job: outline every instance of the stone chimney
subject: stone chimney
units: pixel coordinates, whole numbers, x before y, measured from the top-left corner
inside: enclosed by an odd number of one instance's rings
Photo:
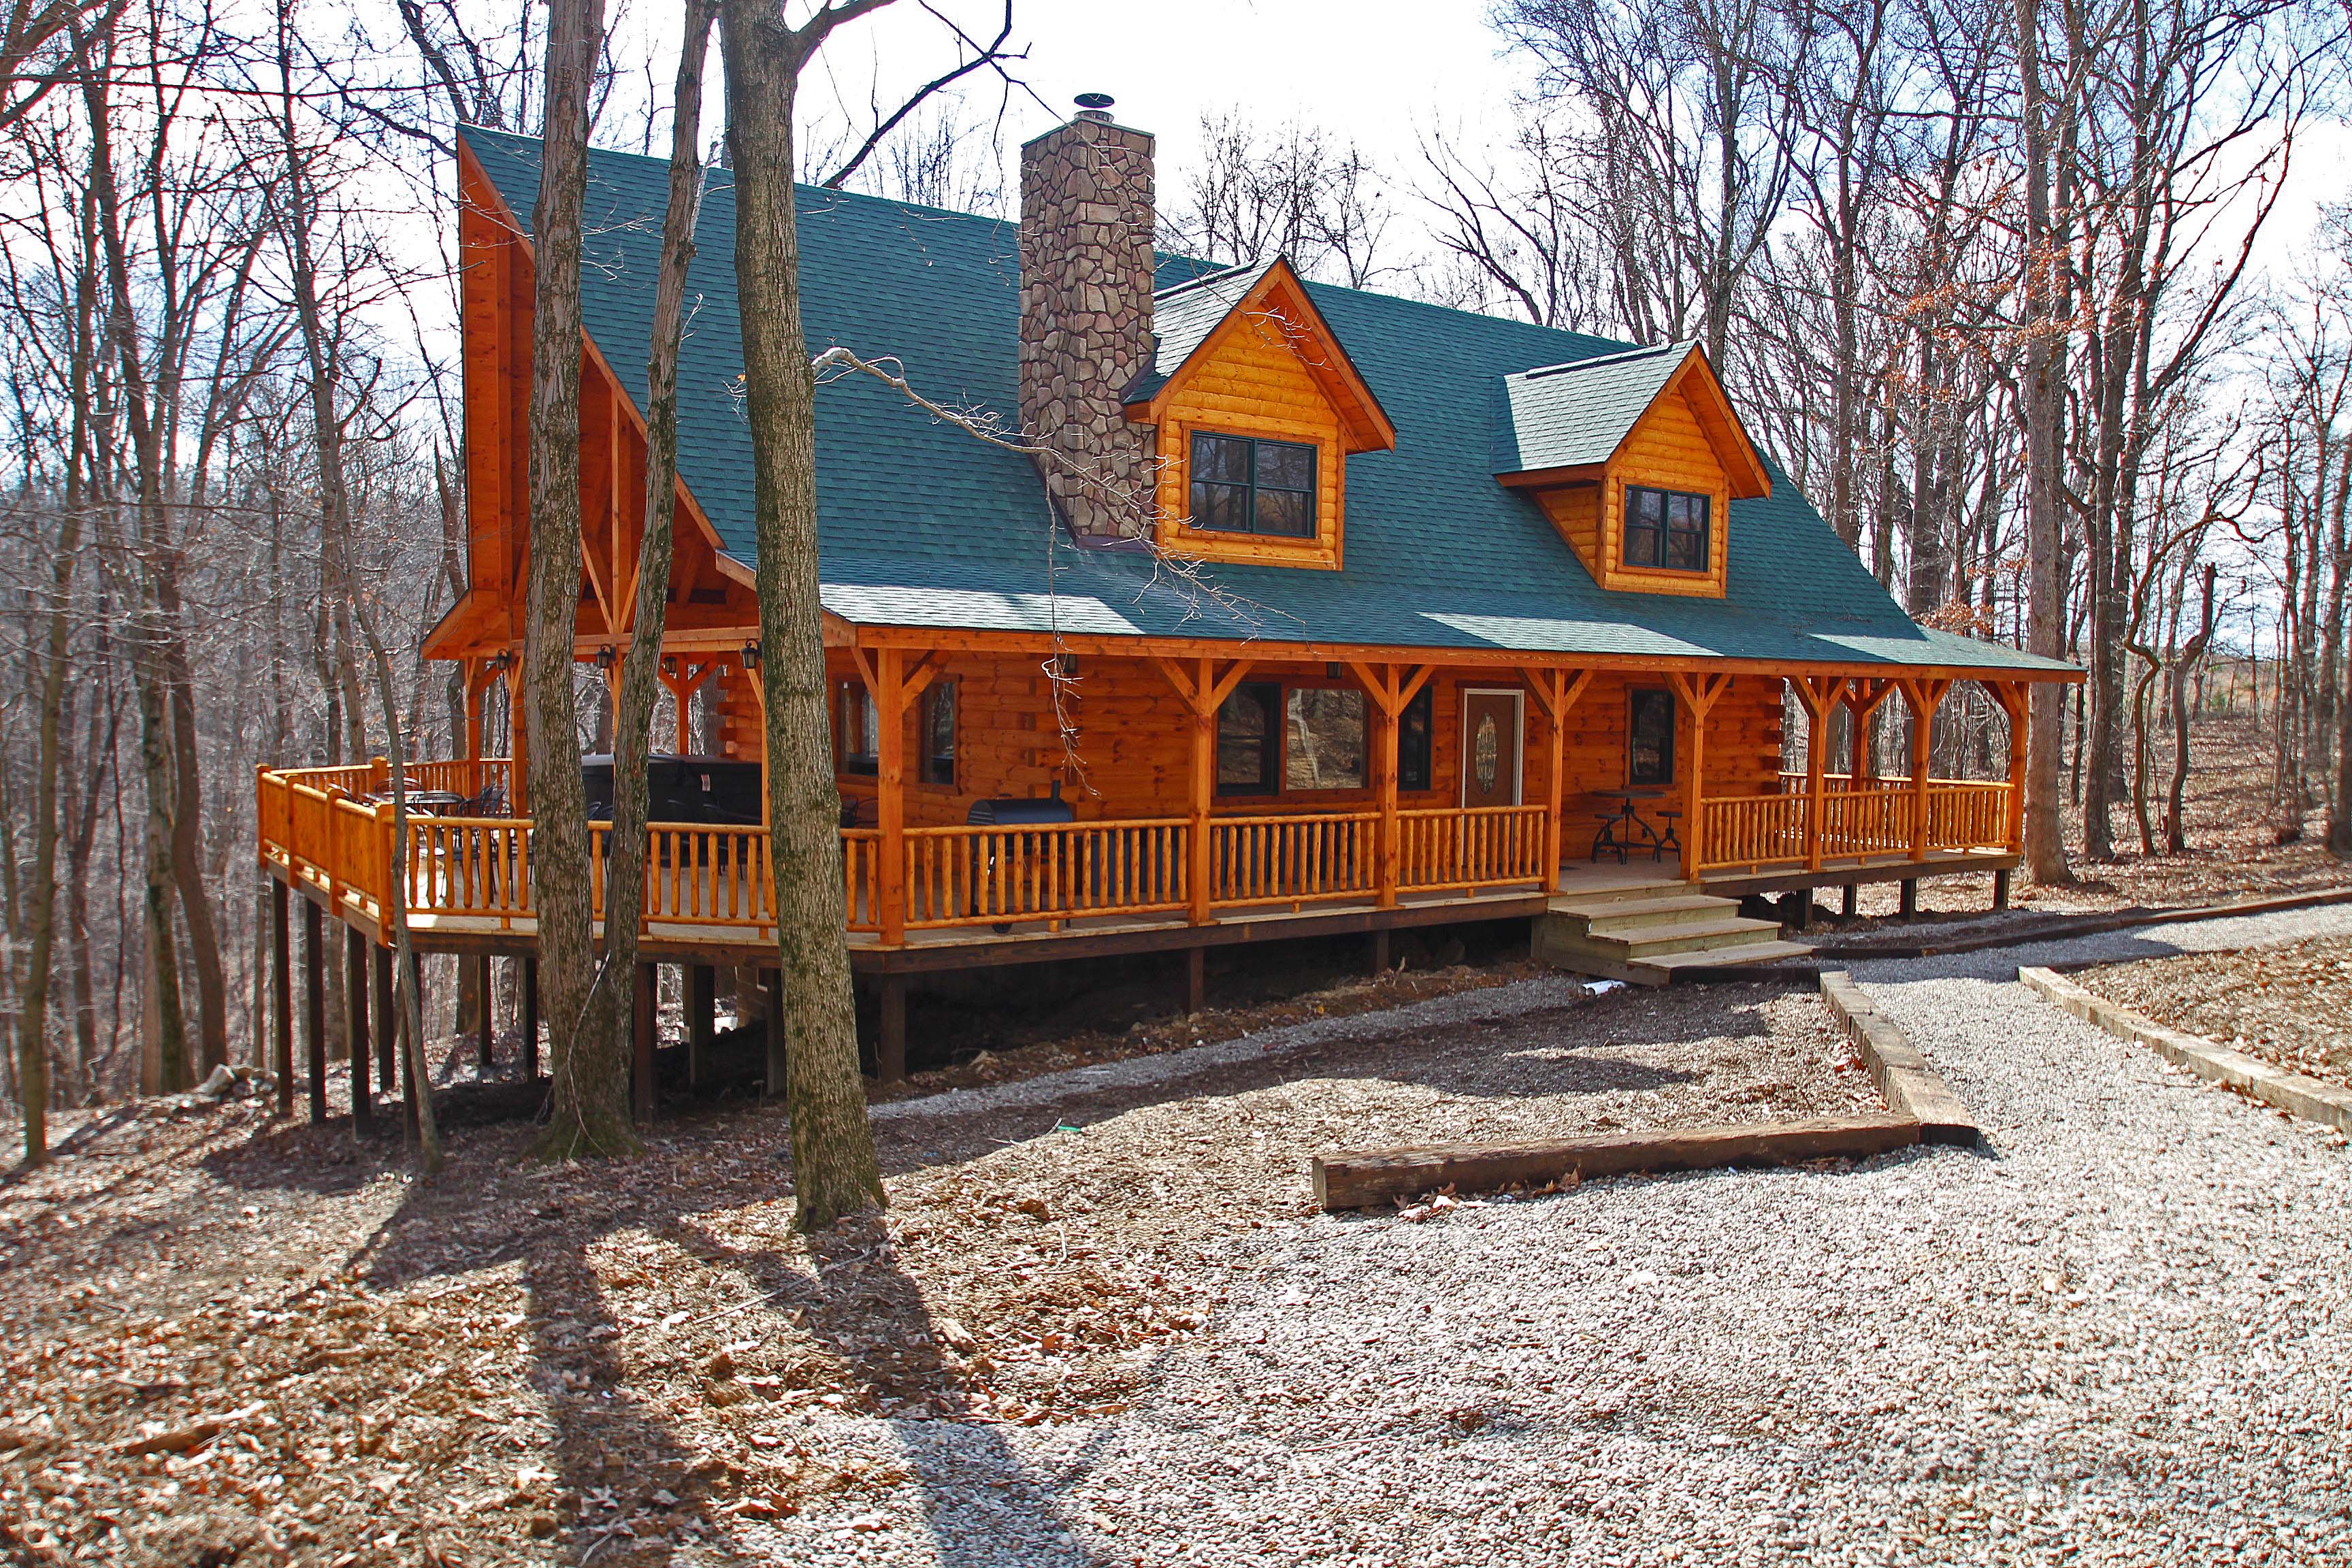
[[[1032,441],[1059,456],[1037,458],[1048,491],[1076,538],[1097,542],[1147,536],[1156,473],[1145,428],[1129,425],[1120,395],[1148,365],[1151,355],[1154,261],[1153,137],[1114,123],[1108,97],[1082,94],[1075,119],[1023,147],[1021,170],[1019,394],[1021,423]]]

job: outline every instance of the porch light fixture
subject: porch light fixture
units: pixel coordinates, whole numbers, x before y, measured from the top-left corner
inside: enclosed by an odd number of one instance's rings
[[[617,651],[614,645],[607,644],[598,649],[594,657],[594,661],[601,671],[608,673],[613,669],[617,662]]]
[[[761,656],[761,647],[758,641],[746,642],[740,652],[743,668],[748,672],[757,670],[760,665]]]

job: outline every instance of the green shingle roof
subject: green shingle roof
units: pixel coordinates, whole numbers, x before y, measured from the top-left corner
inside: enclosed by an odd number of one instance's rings
[[[1914,626],[1776,468],[1770,499],[1731,503],[1725,600],[1603,593],[1532,501],[1496,483],[1496,414],[1503,379],[1539,367],[1626,353],[1624,343],[1356,290],[1308,284],[1310,296],[1397,426],[1398,447],[1349,458],[1344,572],[1204,564],[1199,593],[1134,549],[1079,547],[1056,527],[1032,465],[932,419],[864,376],[833,381],[818,393],[817,463],[821,588],[825,608],[851,622],[924,627],[1345,643],[1382,647],[2056,670],[2063,666]],[[869,358],[896,356],[915,385],[944,405],[1016,411],[1017,236],[1013,223],[804,186],[798,205],[804,329],[812,353],[838,343]],[[734,558],[754,555],[750,441],[737,397],[741,363],[732,261],[735,203],[727,173],[712,170],[701,215],[679,373],[680,473]],[[664,161],[599,151],[591,154],[583,278],[585,328],[641,403],[667,171]],[[534,140],[469,128],[465,137],[517,219],[530,225],[541,158]],[[1164,342],[1196,325],[1184,291],[1157,322]],[[1163,258],[1163,289],[1202,273],[1200,262]],[[1206,315],[1223,287],[1203,287],[1198,312]]]
[[[1494,429],[1494,471],[1498,474],[1601,464],[1609,459],[1696,344],[1688,341],[1650,348],[1628,350],[1508,374],[1501,377],[1502,405]]]

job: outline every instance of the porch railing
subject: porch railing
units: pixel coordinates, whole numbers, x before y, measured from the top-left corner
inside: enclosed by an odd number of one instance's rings
[[[1544,880],[1548,808],[1538,805],[1408,811],[1400,813],[1400,888],[1408,890],[1470,889]]]
[[[1374,810],[1213,817],[1208,827],[1204,887],[1198,889],[1192,822],[1181,817],[1032,825],[907,827],[898,867],[886,866],[882,831],[872,826],[840,830],[847,929],[880,932],[887,901],[896,895],[909,930],[1184,913],[1196,908],[1245,909],[1381,897],[1382,817]],[[389,804],[374,799],[378,770],[357,765],[332,769],[265,770],[257,776],[257,806],[263,858],[299,881],[379,920],[394,886],[412,917],[476,929],[510,927],[536,916],[534,825],[527,818],[411,812],[398,847]],[[648,926],[772,931],[775,915],[772,851],[764,828],[652,824],[641,918]],[[1395,888],[1403,892],[1469,889],[1545,881],[1547,809],[1531,806],[1397,813]],[[412,765],[412,784],[473,795],[505,785],[504,763]],[[594,919],[606,915],[609,828],[591,827],[590,894]]]
[[[1160,912],[1185,907],[1187,824],[1182,818],[999,826],[970,826],[905,829],[905,898],[908,928],[931,928],[1045,920],[1051,923],[1087,915]]]
[[[1244,907],[1301,902],[1364,894],[1378,887],[1378,812],[1230,817],[1211,819],[1209,903],[1213,907]]]
[[[1812,802],[1802,773],[1782,773],[1778,794],[1706,799],[1702,811],[1701,871],[1776,869],[1822,862],[1885,861],[1935,853],[1996,852],[2016,848],[2011,838],[2011,784],[1930,778],[1922,795],[1908,777],[1824,774],[1817,851],[1813,838]]]

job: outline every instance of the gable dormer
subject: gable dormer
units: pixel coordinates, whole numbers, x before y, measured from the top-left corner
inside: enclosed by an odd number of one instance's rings
[[[1159,542],[1174,553],[1199,559],[1338,569],[1344,559],[1345,459],[1353,453],[1394,448],[1395,430],[1286,258],[1208,276],[1154,296],[1154,362],[1125,394],[1128,420],[1153,427],[1160,471],[1156,496]]]
[[[1694,342],[1587,359],[1504,376],[1494,459],[1498,481],[1534,499],[1601,587],[1613,591],[1723,597],[1727,584],[1728,502],[1769,495],[1770,479],[1705,355]]]

